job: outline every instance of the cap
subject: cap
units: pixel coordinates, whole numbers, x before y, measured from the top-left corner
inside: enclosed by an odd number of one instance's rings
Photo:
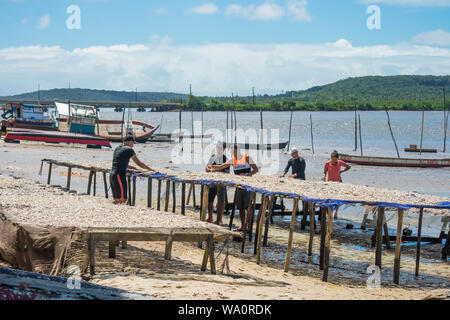
[[[291,154],[298,152],[300,151],[295,147],[294,146],[291,150]]]
[[[136,142],[134,136],[130,134],[125,137],[124,142],[130,141],[135,142]]]

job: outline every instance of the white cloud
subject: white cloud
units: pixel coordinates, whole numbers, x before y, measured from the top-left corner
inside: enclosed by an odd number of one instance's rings
[[[362,2],[366,4],[374,4],[376,3],[390,5],[410,6],[423,7],[445,7],[450,6],[450,0],[360,0],[360,2]]]
[[[164,7],[161,7],[156,9],[152,12],[159,15],[163,15],[168,13],[168,9]]]
[[[312,20],[307,10],[307,1],[305,0],[289,0],[287,4],[287,10],[288,14],[296,20],[301,21],[309,22]]]
[[[38,28],[43,29],[47,28],[49,26],[50,22],[50,18],[49,14],[47,14],[43,16],[39,19],[38,26]]]
[[[412,41],[416,43],[424,44],[429,45],[450,46],[450,33],[439,29],[434,31],[421,33],[413,37]]]
[[[396,45],[354,46],[345,38],[332,43],[312,44],[293,43],[279,44],[260,44],[226,43],[191,45],[174,45],[164,37],[153,36],[150,44],[102,46],[66,50],[60,47],[12,47],[0,49],[0,96],[34,90],[37,82],[46,88],[65,87],[69,78],[73,86],[98,89],[133,90],[137,86],[144,91],[164,91],[187,92],[188,84],[192,83],[199,95],[228,95],[232,92],[237,92],[241,95],[250,94],[252,85],[258,88],[258,92],[267,93],[278,93],[284,90],[298,90],[328,83],[350,76],[410,74],[427,74],[438,75],[447,74],[450,69],[450,49],[406,43]]]
[[[246,7],[239,5],[232,4],[227,7],[225,12],[225,16],[230,17],[235,17],[250,20],[261,20],[265,21],[278,20],[284,16],[285,12],[284,8],[280,6],[269,0],[259,6],[251,4]]]
[[[187,11],[188,13],[197,14],[202,14],[206,15],[215,14],[219,11],[218,7],[213,3],[206,3],[199,6],[192,8]]]

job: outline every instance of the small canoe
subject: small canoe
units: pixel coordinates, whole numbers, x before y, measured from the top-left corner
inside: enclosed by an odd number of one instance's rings
[[[450,167],[450,159],[422,159],[400,158],[377,157],[365,156],[360,156],[341,154],[340,159],[346,162],[351,163],[362,165],[373,166],[400,167],[407,167],[430,168],[437,168]]]
[[[47,131],[27,129],[9,128],[7,134],[5,137],[5,142],[17,140],[28,141],[36,141],[50,143],[60,143],[79,144],[95,146],[100,146],[111,147],[110,142],[102,137],[75,133]]]
[[[417,148],[417,145],[412,144],[409,148],[405,148],[404,151],[406,152],[429,153],[437,153],[437,149],[421,149]]]
[[[289,142],[281,142],[283,143],[273,144],[256,144],[244,143],[246,144],[241,143],[237,143],[238,147],[243,150],[276,150],[285,149],[288,143]],[[225,143],[226,148],[232,148],[234,145],[234,143]]]

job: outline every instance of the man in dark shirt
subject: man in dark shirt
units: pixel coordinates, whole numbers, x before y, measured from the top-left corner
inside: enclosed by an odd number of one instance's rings
[[[305,172],[306,164],[305,160],[301,157],[299,155],[298,149],[296,148],[292,148],[291,151],[291,157],[293,157],[289,160],[287,165],[281,177],[285,177],[285,176],[291,167],[292,167],[292,174],[290,177],[297,179],[305,180]]]
[[[127,194],[128,190],[127,186],[126,175],[128,169],[134,170],[138,170],[138,168],[129,165],[130,158],[140,167],[146,170],[151,171],[155,171],[147,166],[138,159],[134,150],[133,149],[135,143],[135,139],[132,135],[128,135],[124,140],[124,144],[116,148],[114,151],[112,168],[110,176],[110,182],[113,195],[114,199],[113,204],[121,204],[126,203],[127,199]]]

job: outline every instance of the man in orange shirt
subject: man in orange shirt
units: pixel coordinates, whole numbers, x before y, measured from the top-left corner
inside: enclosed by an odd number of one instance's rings
[[[337,151],[333,151],[331,155],[331,160],[325,163],[323,175],[322,179],[323,181],[336,182],[342,182],[341,174],[351,169],[352,168],[348,164],[341,160],[339,160],[339,155]],[[344,167],[344,170],[341,170],[342,167]],[[328,180],[327,178],[328,175]]]

